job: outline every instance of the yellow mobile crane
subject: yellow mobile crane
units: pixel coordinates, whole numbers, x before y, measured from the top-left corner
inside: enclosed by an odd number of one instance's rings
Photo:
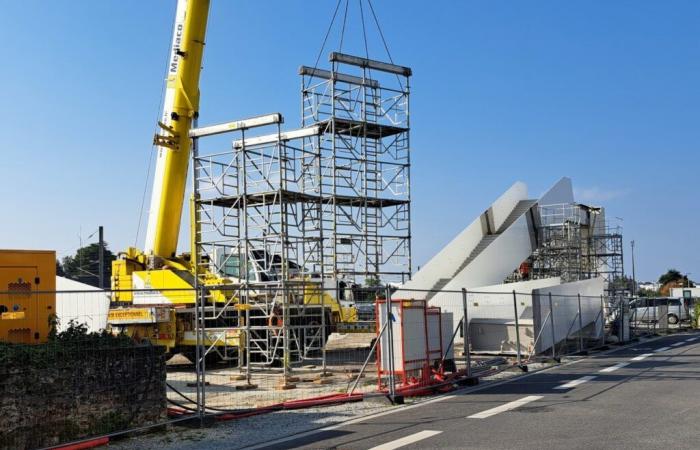
[[[166,346],[170,354],[181,352],[191,357],[197,344],[195,328],[196,283],[208,288],[207,302],[230,305],[232,297],[219,287],[240,281],[225,274],[197,271],[198,256],[194,245],[192,253],[177,255],[177,245],[192,143],[190,135],[198,115],[200,91],[199,84],[210,0],[178,0],[166,84],[162,116],[159,122],[160,132],[155,135],[154,144],[157,149],[157,158],[144,251],[131,247],[113,262],[112,273],[113,302],[108,321],[112,329],[127,333],[137,339],[147,339],[157,344]],[[317,290],[321,283],[309,281],[310,287],[304,290],[303,303],[308,304],[321,304],[321,297],[329,312],[330,326],[340,323],[351,324],[357,321],[357,313],[354,307],[342,306],[338,300]],[[239,325],[226,331],[223,337],[211,338],[205,334],[199,345],[240,349],[246,343]],[[241,122],[231,122],[228,129],[233,129]]]

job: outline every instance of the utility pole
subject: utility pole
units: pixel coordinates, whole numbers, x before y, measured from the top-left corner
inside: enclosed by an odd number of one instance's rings
[[[632,295],[633,299],[636,295],[636,283],[635,262],[635,255],[634,251],[635,247],[635,241],[633,240],[631,241],[632,261],[632,279],[633,277]]]
[[[103,226],[99,226],[98,231],[98,251],[99,273],[99,285],[100,289],[105,289],[104,280],[104,274],[105,270],[104,259],[104,243],[103,230]]]

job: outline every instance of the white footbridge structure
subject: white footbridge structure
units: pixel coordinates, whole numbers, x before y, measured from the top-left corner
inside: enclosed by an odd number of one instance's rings
[[[515,310],[518,316],[521,351],[541,353],[565,340],[585,335],[586,339],[595,339],[602,336],[604,326],[603,305],[622,277],[622,236],[620,231],[606,228],[604,209],[576,203],[570,178],[562,178],[538,199],[529,197],[527,187],[523,182],[516,182],[395,292],[392,298],[422,300],[453,314],[456,328],[464,313],[459,291],[466,288],[472,352],[516,353],[515,324]]]

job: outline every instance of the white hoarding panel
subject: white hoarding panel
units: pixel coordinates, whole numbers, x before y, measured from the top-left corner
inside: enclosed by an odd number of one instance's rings
[[[441,313],[439,308],[427,308],[426,311],[427,339],[427,348],[430,364],[441,359],[443,350],[442,343],[443,341],[442,336]]]
[[[602,277],[579,281],[533,290],[534,300],[534,325],[536,330],[542,330],[536,350],[539,353],[551,348],[553,342],[557,343],[569,337],[577,337],[580,329],[585,339],[598,339],[602,335],[604,319],[601,312],[604,289],[604,281]],[[578,312],[579,304],[579,293],[581,297],[581,325],[579,326]],[[552,311],[550,314],[549,303],[549,293],[552,297]],[[552,332],[552,316],[554,323],[554,328]]]
[[[454,342],[452,342],[452,337],[454,333],[455,329],[453,326],[453,314],[449,312],[441,312],[442,344],[442,352],[446,355],[444,355],[446,360],[454,360]],[[458,336],[454,338],[456,340]]]
[[[72,320],[75,324],[83,324],[87,326],[89,332],[97,332],[106,328],[110,302],[110,297],[108,293],[92,286],[62,277],[56,276],[56,314],[58,321],[58,332],[66,330]]]

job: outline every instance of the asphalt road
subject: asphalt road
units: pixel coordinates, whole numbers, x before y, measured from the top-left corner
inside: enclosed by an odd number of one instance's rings
[[[430,448],[529,449],[608,449],[700,449],[700,334],[677,334],[571,363],[496,385],[479,387],[475,390],[439,397],[425,403],[394,409],[387,412],[264,444],[252,448],[357,449],[373,449],[377,450]]]

